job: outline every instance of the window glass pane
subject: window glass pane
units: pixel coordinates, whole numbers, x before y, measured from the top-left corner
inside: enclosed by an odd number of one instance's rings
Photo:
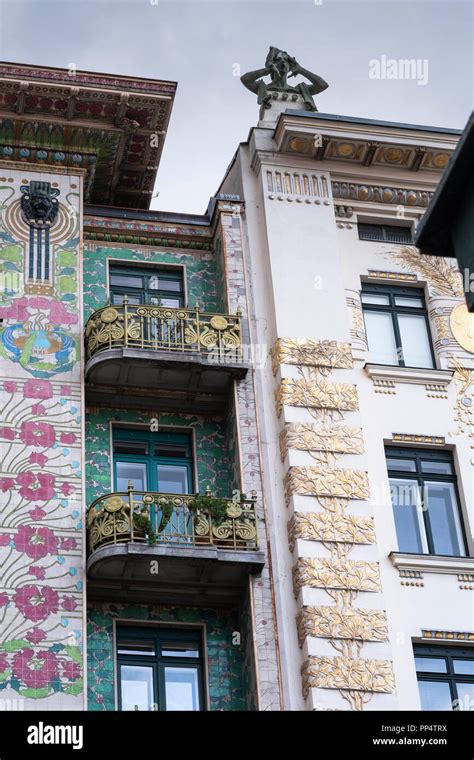
[[[199,647],[198,643],[166,642],[162,644],[162,656],[173,657],[183,657],[198,658],[200,653]]]
[[[122,639],[118,640],[117,648],[118,654],[132,655],[149,656],[155,655],[155,646],[154,641],[141,641]]]
[[[121,699],[122,709],[127,711],[134,710],[149,711],[154,709],[153,669],[149,666],[139,666],[122,664],[120,668],[121,684]]]
[[[474,659],[468,660],[462,659],[464,660],[453,660],[454,673],[462,675],[474,675]]]
[[[468,683],[456,682],[457,692],[458,695],[457,706],[459,710],[467,710],[471,711],[474,710],[474,683]]]
[[[170,298],[163,296],[158,297],[152,296],[154,297],[150,297],[149,301],[151,305],[164,307],[167,308],[179,308],[180,304],[180,299],[176,298]]]
[[[169,711],[177,710],[190,711],[196,711],[200,709],[199,691],[198,684],[198,672],[197,668],[180,667],[168,667],[164,667],[165,676],[166,710]]]
[[[112,293],[112,303],[115,305],[122,305],[124,300],[124,294]],[[128,305],[139,305],[141,302],[141,298],[136,295],[128,295]]]
[[[442,461],[421,461],[421,469],[423,473],[446,474],[452,474],[452,465],[450,462]]]
[[[424,303],[422,298],[418,297],[400,296],[395,296],[395,304],[398,306],[408,307],[415,308],[424,308]]]
[[[114,444],[114,453],[123,453],[144,455],[148,455],[148,446],[146,442],[134,441],[116,441]]]
[[[169,445],[160,443],[155,446],[155,456],[167,457],[176,458],[185,458],[189,456],[189,452],[187,448],[177,445]]]
[[[398,321],[402,345],[403,359],[406,366],[413,367],[425,367],[432,368],[433,364],[426,320],[424,316],[402,314],[398,314]]]
[[[399,363],[395,338],[393,327],[392,317],[390,313],[374,312],[365,310],[364,315],[371,361],[383,364],[398,365]]]
[[[403,552],[420,553],[427,553],[428,551],[421,507],[420,489],[416,481],[390,479],[390,486],[399,550]]]
[[[447,671],[446,661],[444,658],[432,657],[416,656],[415,659],[416,668],[417,672],[427,672],[446,673]]]
[[[182,283],[180,279],[168,279],[161,277],[150,277],[150,289],[157,289],[165,291],[181,292],[182,288]]]
[[[361,299],[362,303],[367,304],[386,305],[390,305],[389,295],[385,294],[378,294],[362,292],[361,295]]]
[[[140,491],[146,491],[146,466],[144,463],[118,462],[116,464],[116,485],[117,491],[127,491],[129,481],[131,481],[134,489]]]
[[[166,465],[158,464],[157,468],[158,488],[160,492],[167,493],[185,494],[188,493],[188,468],[184,465]]]
[[[110,278],[110,284],[113,286],[118,286],[128,288],[143,288],[143,279],[141,276],[137,276],[125,274],[117,274],[111,273]]]
[[[452,710],[453,708],[449,683],[445,682],[423,681],[418,681],[421,705],[421,709],[426,711],[445,710]]]
[[[440,483],[425,481],[424,491],[425,501],[427,505],[434,545],[434,554],[457,556],[465,556],[463,545],[462,534],[459,516],[459,512],[453,483]]]
[[[388,457],[387,460],[387,469],[392,470],[407,472],[416,472],[416,463],[414,460],[404,459],[397,459]]]

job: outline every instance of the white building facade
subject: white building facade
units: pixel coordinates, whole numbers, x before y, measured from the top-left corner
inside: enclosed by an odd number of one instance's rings
[[[444,710],[473,708],[474,673],[473,444],[474,335],[460,276],[452,259],[422,257],[412,243],[413,231],[426,208],[461,133],[451,130],[298,111],[302,104],[274,100],[235,156],[219,191],[242,198],[241,220],[251,312],[251,330],[265,497],[271,545],[284,710]]]

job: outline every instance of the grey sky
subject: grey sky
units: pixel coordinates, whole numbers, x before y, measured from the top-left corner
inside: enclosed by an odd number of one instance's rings
[[[349,0],[321,0],[227,0],[0,0],[0,59],[8,61],[65,67],[72,63],[79,69],[174,80],[179,84],[155,190],[160,195],[151,202],[154,209],[203,213],[210,195],[214,194],[239,142],[244,141],[258,117],[257,99],[240,84],[236,64],[241,67],[240,73],[262,67],[270,44],[285,49],[307,68],[315,71],[329,82],[330,88],[315,99],[322,112],[459,128],[463,128],[473,104],[473,3],[454,0]],[[415,58],[428,61],[428,84],[420,85],[414,80],[369,79],[369,61],[384,56],[399,59]]]

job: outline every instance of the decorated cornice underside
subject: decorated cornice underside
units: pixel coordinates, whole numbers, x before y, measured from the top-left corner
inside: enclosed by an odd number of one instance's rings
[[[150,202],[176,88],[176,83],[90,73],[11,64],[0,64],[0,158],[30,164],[83,167],[87,169],[85,200],[90,203],[148,209]]]
[[[209,251],[213,251],[213,235],[210,227],[201,227],[189,225],[181,225],[152,222],[143,222],[136,220],[130,220],[124,221],[116,219],[109,219],[89,216],[84,218],[84,240],[100,243],[124,243],[136,245],[146,245],[160,247],[167,247]]]

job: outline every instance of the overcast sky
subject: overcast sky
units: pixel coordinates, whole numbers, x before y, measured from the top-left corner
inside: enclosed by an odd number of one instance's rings
[[[178,88],[155,190],[160,195],[152,201],[152,208],[201,214],[215,192],[239,142],[246,140],[249,129],[258,120],[257,98],[243,87],[237,74],[262,67],[270,44],[288,51],[306,68],[315,71],[329,82],[330,88],[315,98],[321,112],[458,128],[464,127],[473,104],[473,3],[450,0],[237,0],[0,0],[0,59],[7,61],[63,67],[75,64],[80,69],[178,81]],[[415,80],[373,79],[369,77],[369,61],[382,58],[419,59],[424,85]]]

